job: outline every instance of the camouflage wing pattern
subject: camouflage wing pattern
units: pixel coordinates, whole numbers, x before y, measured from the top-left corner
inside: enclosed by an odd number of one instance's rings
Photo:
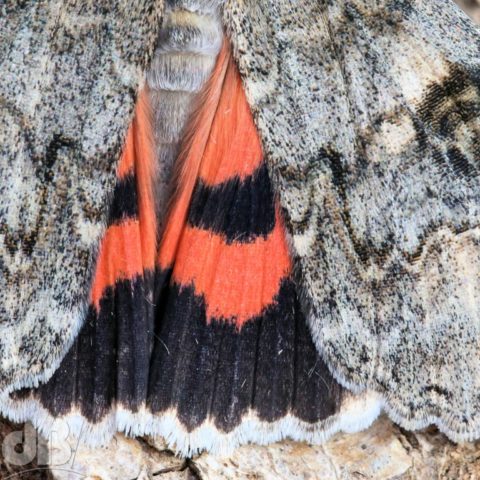
[[[36,384],[52,375],[85,320],[94,261],[100,238],[107,222],[107,210],[115,184],[115,171],[127,129],[132,117],[136,94],[153,49],[163,10],[163,1],[142,0],[133,4],[126,1],[88,3],[72,0],[68,2],[49,1],[4,2],[0,9],[0,197],[0,390]]]
[[[298,277],[316,346],[339,381],[356,392],[367,387],[381,393],[390,416],[409,429],[435,423],[454,440],[467,440],[480,436],[480,234],[479,119],[480,106],[479,31],[454,3],[426,0],[360,0],[277,2],[263,0],[226,3],[225,19],[267,157],[269,169],[281,199],[294,251]]]

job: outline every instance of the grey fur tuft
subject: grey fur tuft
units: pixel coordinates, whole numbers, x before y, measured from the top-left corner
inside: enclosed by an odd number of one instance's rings
[[[223,33],[218,6],[220,2],[208,0],[186,1],[182,2],[170,0],[166,4],[165,18],[151,65],[147,75],[151,104],[154,117],[154,126],[158,163],[157,175],[154,179],[157,217],[160,231],[172,192],[172,177],[181,139],[196,97],[209,77],[222,44]]]

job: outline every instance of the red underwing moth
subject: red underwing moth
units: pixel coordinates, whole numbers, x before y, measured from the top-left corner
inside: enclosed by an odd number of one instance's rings
[[[10,417],[30,421],[46,433],[53,418],[63,418],[86,443],[104,443],[118,430],[136,435],[157,433],[185,456],[199,450],[224,451],[247,441],[268,442],[287,436],[317,442],[336,431],[367,427],[383,406],[393,419],[409,429],[435,423],[455,441],[478,438],[479,327],[478,280],[479,251],[478,100],[478,32],[454,4],[425,1],[332,2],[212,1],[143,1],[133,4],[93,5],[25,2],[2,7],[0,19],[0,154],[0,307],[1,411]]]
[[[35,389],[16,392],[5,402],[5,410],[16,418],[30,419],[47,435],[60,417],[80,439],[90,444],[106,443],[117,430],[138,434],[162,435],[178,451],[187,456],[203,449],[221,453],[249,440],[264,443],[287,436],[319,442],[340,429],[351,430],[367,426],[379,412],[378,401],[365,395],[354,397],[336,382],[316,350],[301,310],[292,275],[292,265],[279,206],[275,199],[256,130],[229,45],[224,39],[219,27],[213,43],[219,58],[208,84],[201,93],[178,160],[179,166],[171,208],[161,228],[156,222],[162,213],[155,198],[169,182],[158,182],[155,163],[168,160],[160,149],[171,149],[177,133],[166,117],[151,110],[169,101],[179,105],[184,92],[164,89],[168,80],[170,86],[176,81],[164,77],[177,66],[171,52],[173,39],[163,38],[150,73],[149,87],[141,93],[117,171],[117,178],[107,229],[101,242],[91,291],[89,316],[73,345],[50,380]],[[167,22],[176,24],[176,33],[199,23],[206,37],[210,26],[196,14],[173,10]],[[156,228],[162,229],[156,251]],[[168,61],[170,69],[159,67]]]

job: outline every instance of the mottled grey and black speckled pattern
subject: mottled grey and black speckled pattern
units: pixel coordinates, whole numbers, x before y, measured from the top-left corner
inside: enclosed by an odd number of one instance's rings
[[[355,390],[369,387],[383,394],[388,412],[405,427],[416,428],[434,422],[456,441],[480,436],[480,174],[480,75],[480,37],[476,26],[452,3],[429,0],[313,1],[232,0],[226,3],[225,18],[275,182],[285,211],[305,303],[309,307],[311,329],[320,351],[341,383]]]
[[[342,383],[354,389],[369,387],[383,394],[389,414],[409,428],[435,422],[455,440],[480,437],[479,312],[480,229],[479,130],[479,32],[451,1],[419,0],[298,0],[226,0],[224,15],[273,177],[284,208],[317,347]],[[161,0],[92,2],[68,1],[10,2],[0,7],[0,329],[0,386],[31,384],[50,375],[81,325],[96,245],[102,232],[122,141],[132,110],[134,97],[160,26]],[[196,0],[172,1],[172,6],[195,11]],[[213,10],[218,0],[208,2]]]
[[[50,376],[67,350],[83,321],[97,245],[105,224],[108,203],[115,181],[115,169],[133,108],[135,97],[151,55],[161,22],[163,0],[85,2],[71,0],[38,2],[34,1],[8,2],[0,7],[0,252],[0,385],[2,389],[34,384]]]

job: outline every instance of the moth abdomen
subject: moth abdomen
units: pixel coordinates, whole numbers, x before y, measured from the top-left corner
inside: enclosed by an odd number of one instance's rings
[[[223,35],[218,8],[219,2],[208,1],[184,2],[171,0],[167,2],[164,20],[153,59],[147,74],[147,81],[153,117],[158,168],[154,181],[157,217],[161,226],[172,189],[171,185],[172,173],[182,137],[197,94],[201,90],[211,73],[222,44]]]

